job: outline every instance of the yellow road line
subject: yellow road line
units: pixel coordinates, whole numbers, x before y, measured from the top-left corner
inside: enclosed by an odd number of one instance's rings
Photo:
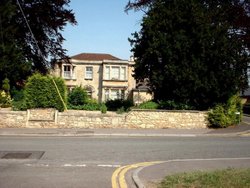
[[[146,162],[134,164],[121,167],[116,170],[115,171],[112,176],[112,188],[127,188],[126,180],[125,179],[125,175],[129,170],[140,167],[144,167],[149,166],[154,164],[158,164],[162,162],[163,161],[156,161],[152,162]],[[117,181],[118,179],[118,183]]]
[[[115,171],[112,175],[112,180],[111,178],[112,184],[112,188],[119,188],[118,181],[117,183],[117,178],[121,170],[127,166],[122,166],[124,167],[121,167],[115,170]]]

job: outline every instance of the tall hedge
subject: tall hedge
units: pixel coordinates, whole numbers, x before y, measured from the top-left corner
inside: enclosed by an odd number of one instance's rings
[[[66,87],[63,79],[55,77],[47,76],[43,76],[40,74],[34,74],[33,76],[29,77],[27,84],[25,86],[24,96],[27,107],[28,108],[55,108],[60,111],[64,111],[64,106],[62,101],[61,100],[59,95],[53,82],[53,78],[54,79],[56,83],[63,100],[64,100],[66,104]]]

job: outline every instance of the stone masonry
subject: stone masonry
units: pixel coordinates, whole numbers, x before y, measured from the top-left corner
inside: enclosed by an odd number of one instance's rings
[[[1,109],[0,112],[0,128],[9,127],[18,128],[16,127],[25,128],[93,128],[143,128],[141,129],[150,128],[156,129],[167,128],[181,128],[186,129],[203,128],[207,128],[208,123],[207,120],[207,112],[195,111],[176,111],[154,110],[133,110],[128,113],[121,114],[117,114],[114,112],[108,112],[105,114],[103,114],[99,111],[86,111],[70,110],[63,112],[59,112],[53,109],[35,109],[24,111],[13,111]]]

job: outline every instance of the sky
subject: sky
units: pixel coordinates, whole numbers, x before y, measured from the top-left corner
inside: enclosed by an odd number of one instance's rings
[[[143,12],[136,12],[132,10],[127,13],[124,12],[124,8],[128,2],[128,0],[71,0],[69,9],[72,9],[75,14],[76,19],[78,23],[77,25],[73,26],[69,24],[67,25],[62,33],[65,40],[63,47],[68,50],[67,55],[72,56],[81,53],[107,53],[117,57],[121,59],[128,60],[132,53],[130,52],[131,48],[128,38],[131,38],[131,33],[133,33],[140,30],[140,24],[143,16]]]

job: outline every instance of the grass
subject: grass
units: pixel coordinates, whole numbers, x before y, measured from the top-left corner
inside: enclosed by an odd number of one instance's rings
[[[223,170],[219,170],[211,172],[202,172],[182,173],[170,176],[165,177],[165,179],[159,184],[158,188],[204,188],[202,187],[209,188],[249,188],[250,186],[250,168],[248,169],[236,169],[228,168],[230,169]]]

